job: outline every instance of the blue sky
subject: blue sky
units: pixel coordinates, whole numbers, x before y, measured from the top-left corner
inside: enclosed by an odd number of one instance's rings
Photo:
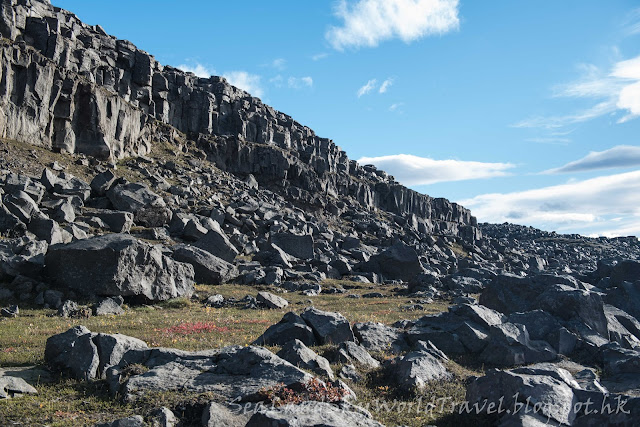
[[[102,25],[108,32],[153,54],[162,63],[205,74],[221,75],[338,144],[353,159],[376,164],[410,187],[436,197],[445,197],[469,207],[480,221],[520,223],[558,232],[591,235],[640,235],[640,4],[629,0],[579,0],[493,1],[452,0],[242,1],[121,1],[53,0],[52,4],[75,12],[85,23]]]

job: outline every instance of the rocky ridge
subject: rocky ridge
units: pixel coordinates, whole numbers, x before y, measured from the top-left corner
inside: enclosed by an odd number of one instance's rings
[[[14,0],[2,2],[0,12],[1,56],[0,103],[3,113],[0,117],[0,136],[19,140],[61,151],[86,154],[103,159],[147,154],[156,139],[171,139],[172,135],[161,125],[168,125],[193,139],[212,162],[222,169],[243,177],[253,174],[260,184],[269,186],[298,203],[322,208],[338,214],[348,209],[344,199],[351,199],[368,209],[378,208],[401,216],[422,233],[444,233],[472,240],[478,236],[475,220],[467,210],[456,204],[422,195],[395,182],[392,177],[372,166],[360,166],[330,140],[316,136],[312,130],[229,84],[221,77],[202,78],[159,63],[150,55],[126,41],[107,35],[101,27],[85,25],[71,13],[52,6],[45,0]]]

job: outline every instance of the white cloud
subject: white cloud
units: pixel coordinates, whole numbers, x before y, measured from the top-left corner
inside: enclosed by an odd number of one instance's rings
[[[371,79],[363,86],[358,90],[357,95],[358,97],[362,97],[364,95],[369,93],[373,90],[375,89],[377,83],[377,79]]]
[[[206,78],[210,77],[216,73],[214,69],[199,63],[189,65],[185,64],[178,65],[176,68],[186,72],[190,72],[201,78]]]
[[[322,53],[316,54],[311,56],[311,57],[313,61],[318,61],[326,58],[330,55],[329,54],[324,52]]]
[[[470,209],[479,221],[496,223],[509,222],[533,226],[544,230],[564,232],[575,232],[587,235],[619,235],[640,234],[640,170],[631,172],[600,177],[553,186],[519,192],[502,194],[498,193],[480,195],[470,199],[458,201],[464,206]]]
[[[450,181],[456,181],[503,176],[507,175],[507,170],[516,166],[509,163],[487,163],[470,161],[450,160],[437,160],[404,154],[376,157],[363,157],[357,161],[361,164],[372,164],[394,176],[400,182],[408,186],[424,185]]]
[[[264,91],[261,86],[261,76],[257,75],[251,74],[245,71],[233,71],[222,74],[229,82],[231,84],[249,93],[253,96],[262,97],[264,93]]]
[[[380,94],[387,92],[388,88],[392,86],[394,81],[393,78],[388,78],[382,83],[379,89],[379,93],[382,93]]]
[[[552,137],[540,137],[530,138],[526,139],[527,142],[531,142],[540,144],[559,145],[568,145],[572,140],[568,138],[556,137],[550,136]]]
[[[299,89],[305,87],[312,87],[313,85],[313,81],[312,77],[308,76],[304,76],[306,77],[289,77],[288,82],[288,86],[291,88],[295,89]]]
[[[598,100],[597,104],[578,112],[561,116],[543,117],[532,117],[515,124],[514,127],[530,128],[537,127],[551,129],[588,121],[605,115],[619,113],[626,114],[618,119],[618,123],[625,122],[640,116],[640,56],[631,59],[615,63],[609,72],[605,72],[592,65],[582,65],[584,76],[578,81],[556,87],[554,97],[589,98]]]
[[[282,58],[277,58],[272,61],[271,66],[272,67],[278,70],[284,70],[286,67],[286,60]]]
[[[640,7],[631,11],[623,25],[624,29],[625,36],[631,36],[636,34],[640,34]]]
[[[634,146],[620,145],[604,151],[598,152],[591,152],[585,157],[567,164],[561,167],[548,170],[542,173],[548,174],[580,172],[602,169],[620,168],[624,168],[640,166],[640,147]]]
[[[332,46],[339,51],[346,48],[373,47],[386,40],[398,38],[407,43],[430,35],[446,33],[459,28],[458,7],[458,0],[359,0],[354,4],[349,5],[346,0],[340,0],[336,6],[334,14],[343,21],[342,26],[329,28],[325,36]]]
[[[392,104],[389,108],[389,111],[399,111],[399,108],[403,106],[405,104],[401,102],[400,103],[396,103]]]

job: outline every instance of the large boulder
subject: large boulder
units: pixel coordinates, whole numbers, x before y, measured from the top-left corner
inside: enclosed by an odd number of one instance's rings
[[[200,393],[211,392],[230,400],[254,395],[262,389],[284,384],[305,383],[310,381],[313,377],[264,348],[251,346],[234,346],[213,350],[190,352],[167,348],[137,349],[127,351],[120,363],[106,371],[110,390],[113,394],[117,393],[131,401],[149,392],[175,391]],[[128,368],[132,364],[143,368],[133,373]]]
[[[381,323],[367,322],[365,323],[356,323],[354,326],[354,334],[362,346],[369,351],[384,352],[401,353],[409,349],[409,345],[406,339],[406,335],[403,330],[385,325]]]
[[[213,255],[209,252],[200,248],[188,245],[179,245],[173,248],[173,253],[172,257],[177,261],[193,265],[196,283],[218,285],[229,281],[237,277],[238,272],[234,265],[224,260]]]
[[[293,257],[301,259],[311,259],[314,255],[314,240],[312,235],[298,235],[287,232],[283,232],[281,233],[276,233],[271,235],[271,242]]]
[[[124,234],[112,234],[87,239],[64,245],[55,245],[50,247],[45,259],[47,272],[52,281],[60,287],[74,290],[85,295],[132,297],[150,301],[160,301],[178,297],[189,297],[193,292],[194,269],[191,265],[177,262],[164,255],[159,248]]]
[[[313,331],[300,316],[293,312],[287,312],[278,323],[270,326],[259,338],[254,341],[254,345],[283,345],[294,340],[299,340],[307,346],[312,346],[316,344],[316,340]]]
[[[640,281],[640,261],[636,260],[622,260],[617,263],[613,268],[611,274],[611,281],[613,285],[617,286],[624,282],[633,282]]]
[[[106,370],[112,366],[119,364],[121,359],[126,352],[133,349],[147,349],[147,344],[138,339],[119,334],[110,335],[93,333],[84,326],[76,326],[62,333],[52,336],[47,339],[45,350],[45,361],[53,370],[70,376],[77,379],[88,380],[104,377]]]
[[[296,366],[313,372],[334,381],[334,375],[330,365],[327,359],[317,354],[303,343],[296,339],[285,344],[277,354],[280,357]]]
[[[424,388],[428,382],[441,379],[446,379],[451,378],[451,374],[447,370],[445,366],[435,357],[429,353],[421,351],[414,351],[392,360],[387,364],[387,368],[391,371],[394,381],[400,385],[410,390],[417,388],[420,389]]]
[[[380,274],[386,278],[398,280],[409,281],[418,275],[424,272],[424,268],[420,262],[418,255],[414,248],[403,243],[397,243],[379,254],[375,255],[368,261],[360,265],[359,269],[362,271]]]
[[[537,366],[517,369],[507,371],[491,370],[483,377],[475,379],[469,386],[466,393],[467,409],[472,409],[474,404],[484,412],[496,414],[501,409],[505,415],[507,410],[511,411],[519,407],[519,412],[523,412],[528,404],[529,413],[533,413],[535,407],[535,414],[551,421],[565,425],[572,425],[576,417],[575,407],[578,400],[573,391],[573,387],[578,388],[578,385],[569,372],[563,369],[545,365]]]
[[[135,222],[150,227],[157,227],[168,223],[171,219],[171,211],[166,208],[166,204],[160,196],[149,189],[145,184],[138,183],[116,184],[107,192],[107,196],[116,209],[133,213]]]
[[[230,241],[224,232],[219,227],[215,227],[210,230],[193,245],[196,247],[202,249],[219,258],[227,262],[232,262],[239,253],[238,251]]]
[[[348,321],[344,316],[339,313],[333,312],[327,312],[319,310],[313,307],[309,307],[300,314],[302,318],[312,329],[317,340],[321,344],[327,344],[332,343],[337,344],[346,341],[355,341],[354,334]]]

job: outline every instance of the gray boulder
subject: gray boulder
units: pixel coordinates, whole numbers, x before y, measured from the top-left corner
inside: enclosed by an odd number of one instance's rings
[[[330,379],[330,380],[334,380],[334,374],[327,359],[317,354],[300,341],[296,339],[285,344],[276,355],[303,369],[312,371],[317,374]]]
[[[97,424],[93,427],[145,427],[144,417],[138,415],[118,419],[110,423],[105,423]]]
[[[302,312],[301,316],[305,323],[311,327],[317,340],[321,344],[327,344],[332,343],[337,344],[346,341],[356,341],[350,325],[347,319],[339,313],[333,312],[327,312],[319,310],[313,307],[309,307]]]
[[[413,351],[401,357],[399,357],[387,363],[386,368],[391,371],[394,381],[398,384],[408,389],[421,389],[425,387],[428,382],[441,379],[449,379],[451,375],[443,364],[435,357],[429,353],[418,351]]]
[[[202,417],[202,427],[217,427],[221,426],[228,427],[245,427],[252,413],[252,412],[245,413],[243,410],[244,409],[244,405],[240,408],[233,408],[233,409],[216,402],[211,402],[205,406]]]
[[[82,240],[66,245],[55,245],[50,248],[46,256],[46,270],[50,278],[60,287],[74,290],[84,294],[103,296],[137,297],[151,301],[160,301],[183,296],[188,297],[193,293],[194,270],[191,265],[177,262],[164,255],[159,248],[124,234],[112,234]]]
[[[381,253],[376,255],[372,256],[370,260],[360,265],[360,271],[371,272],[382,275],[388,279],[410,281],[419,274],[423,273],[424,269],[414,248],[403,243],[399,243],[390,247]]]
[[[272,309],[284,309],[289,305],[288,301],[283,298],[268,292],[262,291],[257,293],[257,298],[256,298],[258,302],[264,304],[267,308]]]
[[[270,237],[271,242],[293,257],[301,259],[311,259],[314,255],[314,240],[312,235],[298,235],[286,232],[272,234]]]
[[[489,404],[493,404],[494,414],[500,403],[504,410],[515,407],[519,404],[524,404],[518,407],[524,408],[528,399],[531,411],[532,405],[536,405],[538,415],[556,422],[568,425],[572,425],[576,417],[575,408],[576,399],[572,387],[577,385],[568,372],[562,368],[549,367],[548,365],[541,368],[532,367],[505,371],[491,370],[483,377],[478,378],[469,385],[466,395],[466,400],[469,405],[477,404],[486,411],[490,408]]]
[[[308,346],[312,346],[316,344],[316,340],[313,331],[300,316],[293,312],[287,312],[278,323],[271,326],[257,339],[253,343],[257,345],[284,345],[289,342],[294,340],[298,340]]]
[[[5,399],[16,398],[22,396],[26,394],[37,394],[37,390],[22,378],[18,377],[8,376],[2,375],[0,378],[0,400]]]
[[[214,229],[208,231],[207,234],[194,243],[195,247],[202,249],[219,258],[227,262],[232,262],[239,253],[238,251],[229,240],[225,233],[218,227],[214,227]]]
[[[356,323],[354,326],[354,334],[360,344],[369,351],[400,353],[409,350],[409,345],[406,339],[406,335],[404,331],[400,329],[384,325],[381,323],[367,322],[365,323]]]
[[[212,392],[229,400],[254,394],[263,388],[267,388],[281,384],[289,385],[294,383],[310,381],[313,377],[264,348],[251,346],[246,347],[234,346],[215,350],[192,352],[164,348],[128,350],[118,365],[107,370],[107,380],[112,393],[122,395],[126,400],[131,401],[148,392],[176,391],[201,393]],[[130,374],[126,367],[132,364],[144,365],[146,372]]]
[[[171,211],[167,209],[164,200],[160,196],[149,189],[145,184],[135,183],[114,185],[106,194],[115,209],[134,213],[134,221],[149,227],[158,227],[168,223],[171,218]]]
[[[134,217],[133,213],[124,211],[118,211],[95,209],[90,212],[91,216],[96,217],[103,221],[109,228],[109,230],[115,233],[129,233],[134,222]]]
[[[234,265],[224,260],[213,255],[209,252],[200,248],[188,245],[179,245],[173,248],[173,253],[172,257],[177,261],[189,264],[193,266],[196,283],[218,285],[232,280],[238,276],[238,272]]]
[[[111,315],[119,315],[124,314],[124,309],[121,308],[122,303],[122,298],[113,298],[109,297],[102,300],[93,306],[92,310],[94,315],[98,316]]]
[[[67,374],[76,379],[85,380],[95,379],[98,374],[98,368],[100,363],[100,359],[97,348],[92,339],[93,335],[90,330],[83,326],[76,326],[63,333],[55,335],[47,339],[45,350],[45,361],[53,370]]]
[[[340,363],[349,364],[354,363],[354,362],[363,367],[370,369],[374,369],[379,367],[380,363],[370,355],[368,351],[362,346],[350,341],[347,341],[340,344],[338,348],[337,359]]]
[[[308,426],[329,427],[383,427],[383,425],[373,420],[369,413],[359,408],[348,405],[339,406],[324,402],[307,401],[297,405],[287,405],[275,408],[265,407],[260,411],[254,414],[246,425],[246,427],[260,427],[271,426],[294,427]]]

